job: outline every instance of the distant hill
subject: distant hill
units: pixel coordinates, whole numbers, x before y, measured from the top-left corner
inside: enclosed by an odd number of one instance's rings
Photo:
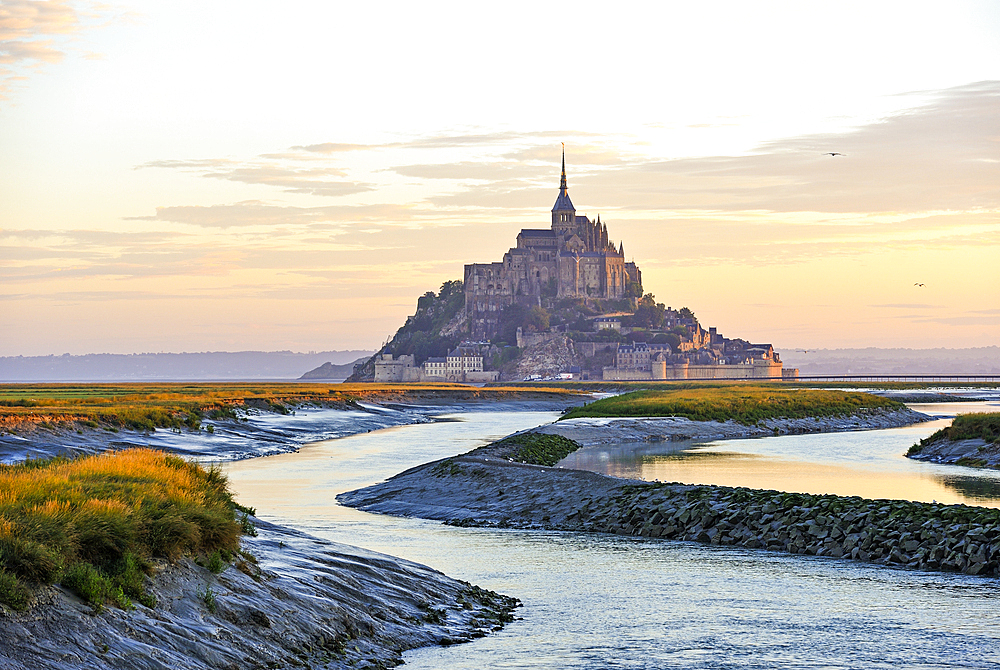
[[[250,380],[257,379],[292,380],[300,378],[304,371],[311,370],[328,362],[334,365],[348,365],[353,372],[353,362],[360,357],[368,357],[372,352],[360,350],[346,350],[309,353],[300,353],[288,351],[268,352],[253,351],[235,352],[103,354],[0,357],[0,382],[67,382],[144,381]]]
[[[779,349],[784,366],[798,368],[801,375],[855,375],[878,374],[892,375],[913,374],[1000,374],[1000,346],[957,349],[938,348],[930,349],[875,348],[851,349],[827,349],[805,350],[801,348],[783,348]]]
[[[363,356],[350,363],[335,365],[331,362],[326,362],[321,366],[305,373],[298,379],[303,380],[333,380],[338,381],[347,379],[354,373],[355,365],[364,363],[369,357]]]

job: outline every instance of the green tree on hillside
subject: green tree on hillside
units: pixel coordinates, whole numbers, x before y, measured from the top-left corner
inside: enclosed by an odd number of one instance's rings
[[[550,329],[550,316],[548,311],[538,306],[527,307],[517,303],[513,303],[504,308],[501,313],[499,335],[498,340],[512,344],[516,343],[516,331],[519,326],[523,332],[528,333],[544,332]]]
[[[682,318],[690,319],[696,322],[698,321],[695,315],[692,310],[687,307],[683,307],[679,310],[678,315]]]
[[[655,302],[655,297],[652,293],[648,293],[639,299],[637,307],[634,313],[628,320],[630,326],[636,327],[656,329],[661,327],[663,323],[666,309],[664,304]]]

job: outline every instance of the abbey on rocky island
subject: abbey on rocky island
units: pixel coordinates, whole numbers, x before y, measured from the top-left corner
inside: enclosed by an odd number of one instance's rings
[[[634,262],[626,262],[623,242],[617,248],[610,242],[606,224],[577,213],[568,193],[564,149],[559,193],[551,212],[551,227],[547,229],[522,229],[516,239],[517,246],[505,253],[502,262],[465,264],[464,280],[466,312],[473,337],[492,338],[498,331],[500,314],[505,307],[516,302],[528,305],[539,305],[543,297],[613,299],[642,296],[641,272]]]

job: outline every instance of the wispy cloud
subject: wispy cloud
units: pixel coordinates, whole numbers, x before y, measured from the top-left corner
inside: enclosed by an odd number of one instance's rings
[[[0,100],[7,98],[16,82],[28,79],[28,74],[46,65],[60,62],[67,54],[72,37],[88,27],[99,25],[107,20],[111,9],[104,5],[86,5],[68,0],[5,0],[0,6]]]
[[[1000,209],[1000,82],[981,82],[940,92],[931,103],[845,133],[809,135],[770,142],[747,156],[720,156],[634,162],[621,168],[585,175],[576,181],[603,202],[635,210],[699,210],[850,213],[859,212],[915,212],[938,210]],[[825,152],[837,152],[845,155],[831,156]]]
[[[428,219],[427,224],[433,224],[432,218],[441,223],[442,216],[407,205],[396,204],[344,205],[309,207],[273,204],[254,200],[235,203],[206,206],[176,206],[158,207],[154,215],[128,217],[124,220],[139,221],[156,221],[187,224],[209,228],[266,227],[269,231],[282,226],[310,226],[314,224],[369,224],[376,222],[385,225],[406,226],[420,219]],[[328,235],[337,231],[326,229]]]
[[[160,160],[144,163],[135,169],[160,168],[176,169],[199,173],[205,177],[244,183],[278,187],[286,192],[322,196],[345,196],[374,190],[375,186],[369,183],[355,182],[343,179],[348,174],[343,168],[289,165],[286,160],[279,158],[268,159],[262,156],[248,163],[227,159]]]
[[[885,304],[871,305],[871,307],[878,309],[941,309],[943,305],[919,304],[913,304],[901,303],[899,304]]]

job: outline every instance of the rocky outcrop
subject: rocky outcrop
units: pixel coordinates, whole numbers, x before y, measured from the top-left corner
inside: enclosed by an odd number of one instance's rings
[[[450,578],[428,567],[353,547],[327,542],[289,529],[258,522],[258,537],[244,539],[244,549],[260,563],[242,558],[217,575],[189,560],[160,565],[149,590],[159,601],[154,609],[137,604],[130,610],[108,609],[98,612],[59,586],[39,590],[34,607],[17,614],[0,607],[0,667],[11,670],[57,669],[198,670],[225,668],[321,667],[330,669],[391,667],[401,663],[401,651],[421,646],[454,644],[481,637],[511,621],[515,600]]]
[[[564,336],[551,336],[540,342],[531,345],[523,349],[520,357],[510,365],[505,367],[502,371],[502,378],[509,380],[521,380],[532,375],[538,375],[542,377],[554,376],[562,372],[567,372],[575,363],[575,355],[572,341]]]
[[[906,455],[913,459],[942,464],[949,464],[1000,469],[1000,444],[982,439],[971,439],[953,440],[942,438],[920,445],[919,451],[914,449]]]

